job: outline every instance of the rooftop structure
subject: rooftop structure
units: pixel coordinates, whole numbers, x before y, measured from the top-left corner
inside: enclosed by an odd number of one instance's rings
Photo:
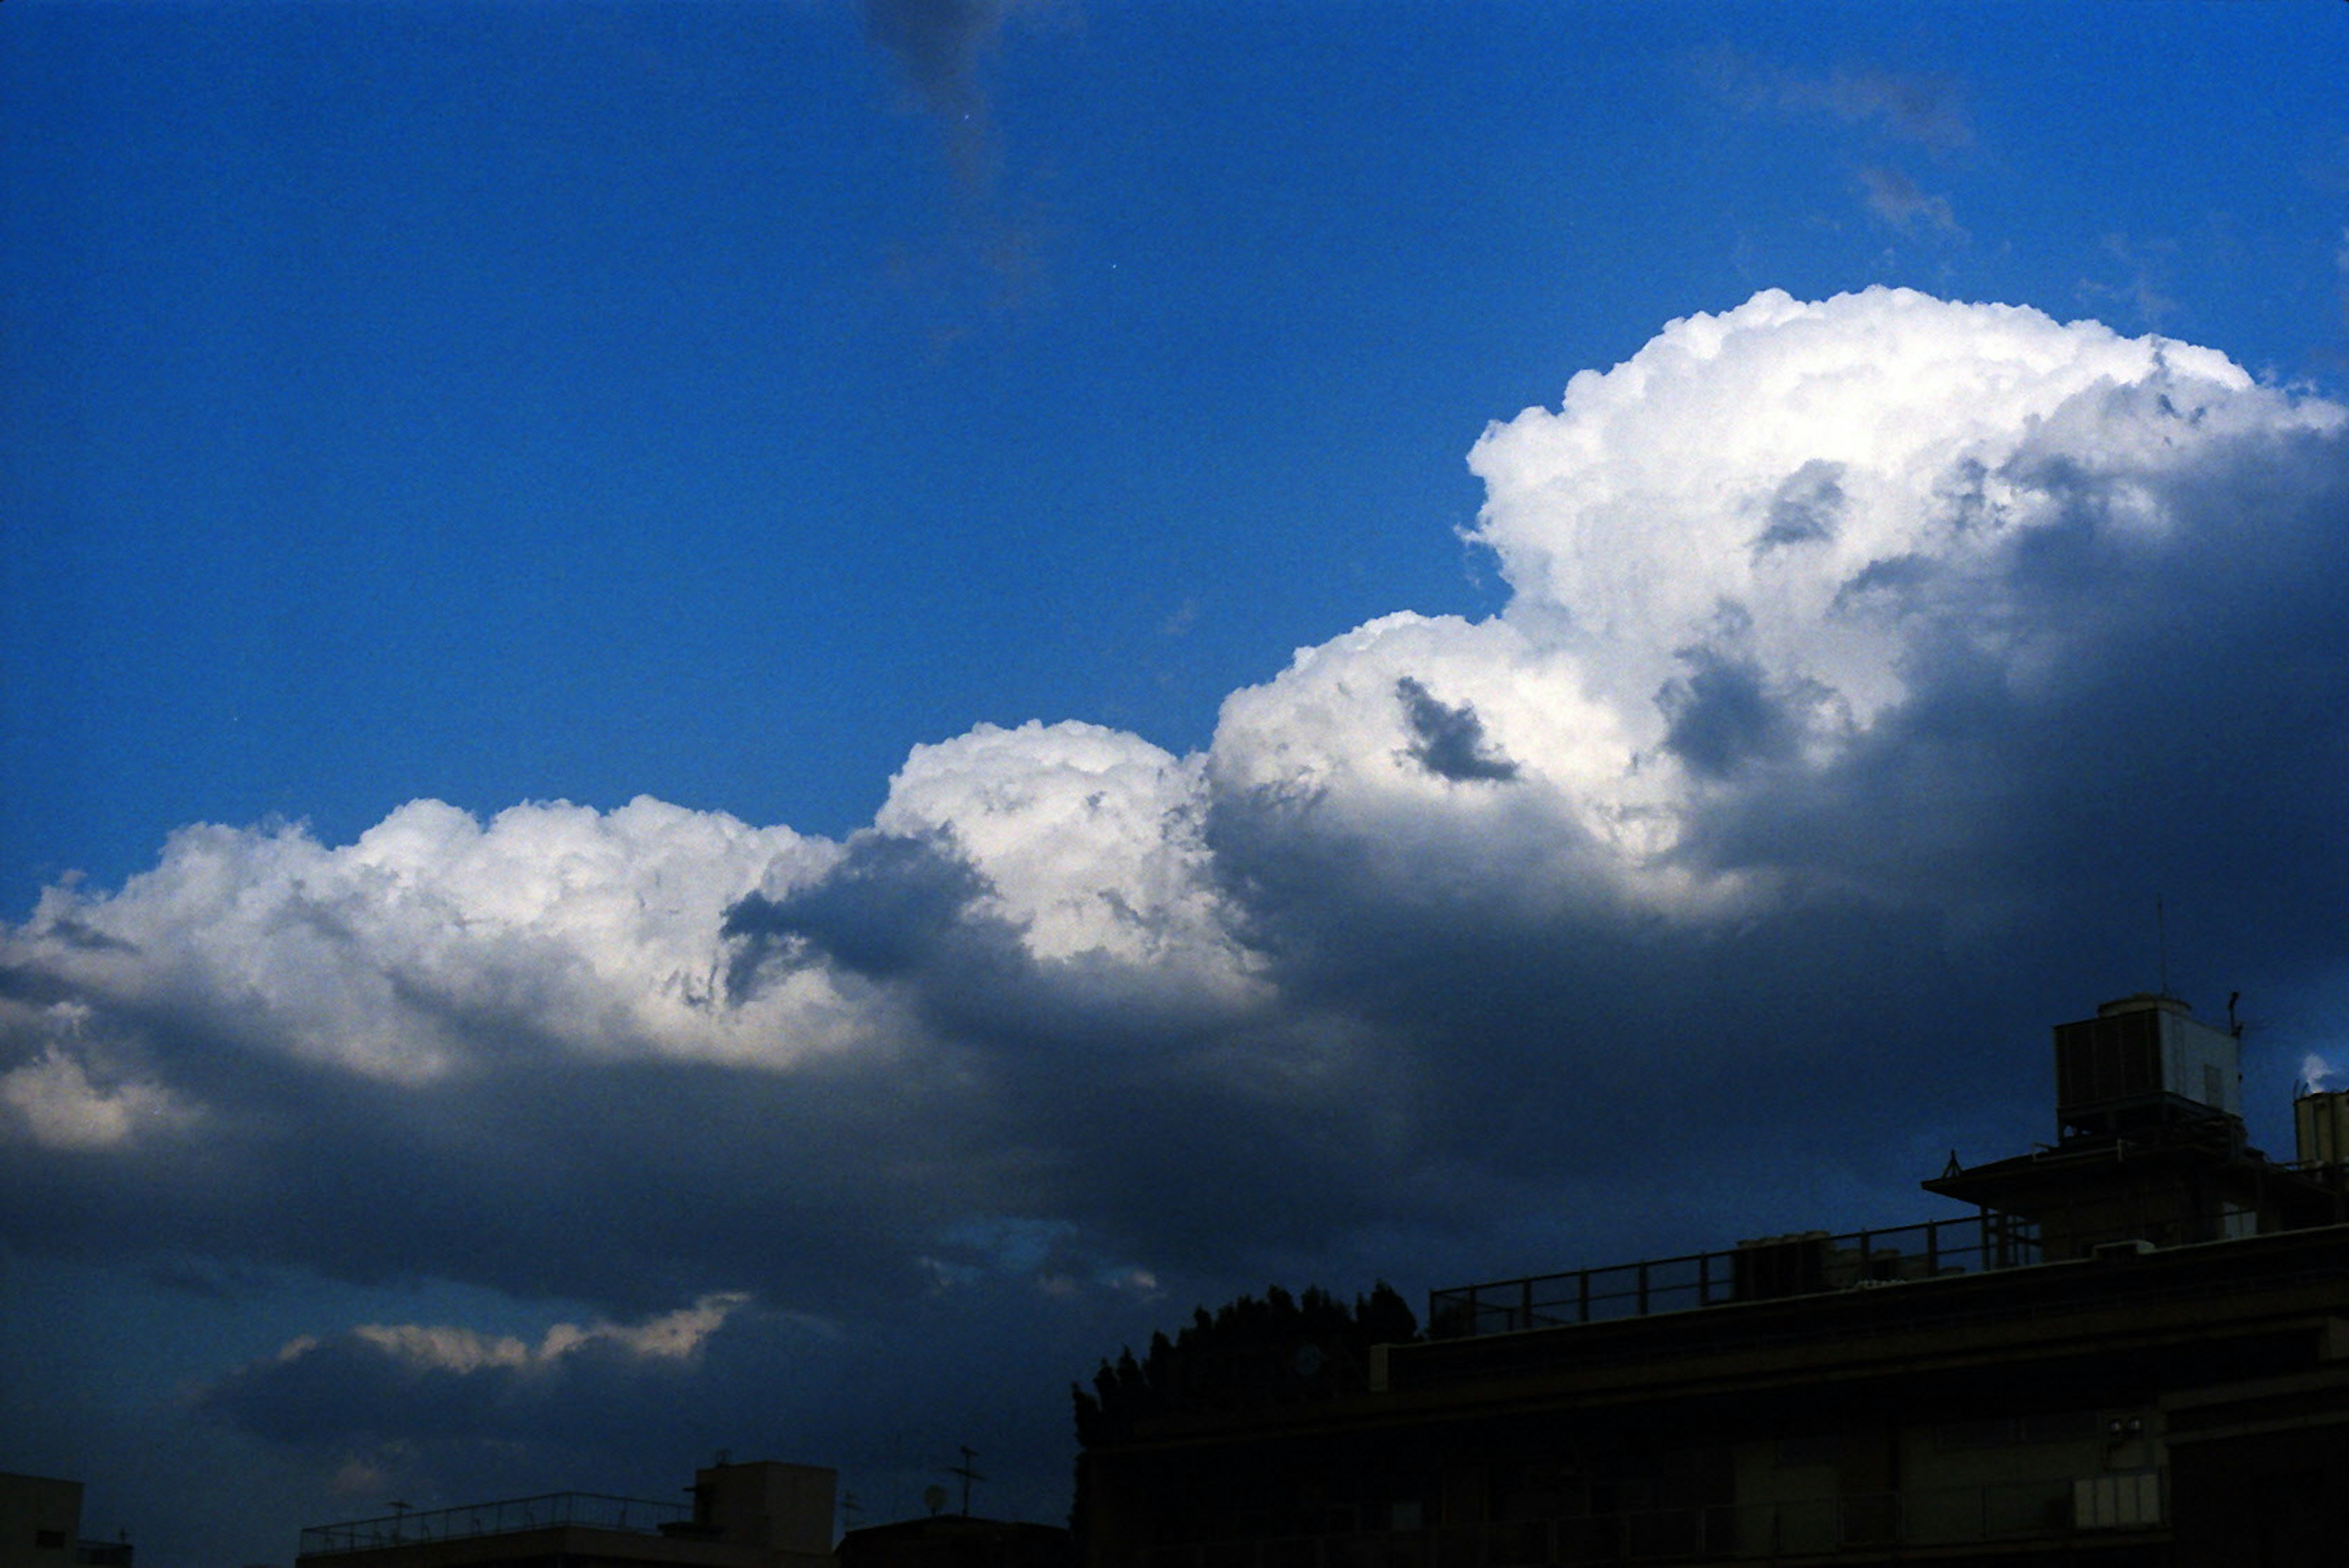
[[[0,1568],[131,1568],[135,1551],[126,1539],[109,1541],[84,1539],[80,1533],[84,1486],[80,1480],[0,1472]]]
[[[560,1492],[308,1527],[301,1531],[299,1568],[830,1568],[835,1472],[827,1468],[758,1461],[710,1466],[697,1471],[692,1503],[578,1492]]]

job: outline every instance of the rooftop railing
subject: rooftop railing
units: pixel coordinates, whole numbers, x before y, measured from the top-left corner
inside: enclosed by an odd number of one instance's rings
[[[303,1556],[366,1551],[427,1542],[508,1533],[561,1525],[651,1534],[690,1517],[690,1506],[683,1502],[580,1492],[559,1492],[429,1511],[409,1511],[381,1518],[307,1527],[300,1532],[299,1552]]]
[[[1432,1338],[1458,1338],[1651,1315],[1738,1303],[1776,1299],[2033,1264],[2043,1260],[2035,1224],[2011,1216],[1987,1213],[1836,1235],[1813,1231],[1763,1239],[1725,1250],[1474,1284],[1430,1293],[1429,1332]]]

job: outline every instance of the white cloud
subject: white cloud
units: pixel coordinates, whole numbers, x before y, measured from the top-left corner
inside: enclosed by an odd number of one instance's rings
[[[2344,410],[2261,386],[2220,353],[2012,306],[1952,304],[1905,290],[1873,289],[1810,305],[1768,291],[1732,311],[1676,320],[1625,364],[1573,377],[1559,409],[1531,409],[1485,431],[1469,461],[1489,491],[1474,538],[1495,550],[1515,595],[1503,618],[1482,624],[1393,615],[1299,656],[1281,677],[1227,701],[1210,766],[1218,789],[1289,804],[1290,832],[1345,838],[1397,888],[1454,877],[1503,900],[1543,888],[1616,889],[1657,910],[1751,913],[1754,873],[1705,875],[1684,853],[1712,801],[1757,776],[1816,778],[1865,746],[1889,717],[1909,711],[1957,645],[2021,697],[2079,676],[2085,617],[2048,614],[2046,566],[2033,554],[2085,533],[2116,564],[2204,548],[2235,520],[2213,510],[2194,484],[2256,444],[2343,431]],[[1478,780],[1425,766],[1408,732],[1413,706],[1432,700],[1506,764]]]
[[[551,1325],[536,1346],[512,1334],[492,1334],[455,1325],[362,1324],[350,1330],[350,1338],[409,1367],[468,1375],[492,1369],[543,1373],[588,1350],[610,1349],[646,1362],[690,1361],[713,1334],[750,1298],[745,1293],[719,1293],[703,1296],[692,1305],[633,1324],[599,1320],[584,1325],[564,1322]],[[313,1335],[289,1342],[276,1360],[292,1363],[318,1350],[323,1342]]]
[[[1623,366],[1576,375],[1558,410],[1531,410],[1485,432],[1470,460],[1490,491],[1475,537],[1496,551],[1518,598],[1512,616],[1557,611],[1560,643],[1574,651],[1606,700],[1652,743],[1659,731],[1652,698],[1676,672],[1681,649],[1710,639],[1726,604],[1750,617],[1754,651],[1772,672],[1819,680],[1848,703],[1861,727],[1906,693],[1899,659],[1914,600],[1872,598],[1868,573],[1911,564],[1956,573],[1986,597],[1999,591],[1986,577],[2021,534],[2061,521],[2064,499],[2046,481],[2051,465],[2071,462],[2118,486],[2190,468],[2198,450],[2251,426],[2338,426],[2339,410],[2317,404],[2294,409],[2217,353],[2151,338],[2124,339],[2095,323],[2063,325],[2027,308],[1950,304],[1907,291],[1874,289],[1809,306],[1771,290],[1731,312],[1677,320]],[[1831,470],[1842,500],[1807,540],[1773,543],[1772,508],[1817,464]],[[2149,537],[2166,525],[2157,508],[2126,521]]]
[[[861,1043],[870,1028],[815,972],[795,976],[747,1009],[717,1006],[726,953],[717,928],[724,908],[754,888],[781,889],[817,874],[838,856],[835,846],[779,828],[754,829],[730,817],[642,799],[607,814],[559,803],[513,806],[484,824],[438,801],[411,802],[348,846],[326,847],[299,826],[254,830],[202,825],[174,834],[159,866],[111,895],[52,888],[28,923],[6,933],[0,953],[70,985],[86,1002],[118,1015],[201,1020],[221,1038],[388,1081],[422,1083],[478,1062],[486,1051],[543,1048],[590,1056],[678,1056],[778,1066]]]
[[[1302,650],[1274,681],[1233,694],[1224,707],[1211,759],[1216,786],[1228,797],[1253,797],[1258,809],[1284,811],[1298,834],[1353,839],[1395,884],[1426,876],[1491,888],[1495,896],[1653,865],[1672,846],[1674,826],[1659,774],[1640,768],[1638,731],[1589,688],[1587,673],[1568,650],[1516,619],[1477,623],[1403,614],[1381,618],[1327,644]],[[1452,778],[1416,754],[1403,680],[1453,711],[1470,713],[1489,755],[1512,766],[1509,779]]]
[[[125,1147],[145,1134],[187,1127],[198,1118],[195,1110],[160,1085],[115,1077],[95,1078],[82,1054],[52,1043],[42,1047],[38,1055],[0,1075],[0,1128],[13,1124],[16,1133],[37,1146],[57,1150],[100,1150]],[[63,1003],[58,1008],[75,1012],[84,1011],[76,1004]]]
[[[1235,984],[1245,960],[1225,929],[1202,831],[1206,802],[1201,762],[1176,757],[1131,734],[1078,722],[1030,723],[1012,730],[985,724],[948,742],[915,747],[874,822],[878,830],[909,836],[943,831],[992,887],[984,909],[1018,926],[1030,955],[1046,961],[1095,953],[1132,964],[1175,964],[1200,976]]]
[[[1257,1010],[1270,1001],[1242,890],[1210,846],[1216,813],[1254,812],[1297,843],[1346,841],[1387,888],[1476,887],[1528,915],[1599,895],[1694,915],[1753,910],[1754,874],[1703,870],[1686,853],[1708,804],[1755,772],[1817,775],[1918,698],[1928,650],[1961,642],[2013,691],[2068,677],[2073,628],[2039,613],[2029,545],[2087,527],[2105,547],[2151,560],[2215,520],[2180,510],[2190,480],[2233,443],[2342,430],[2342,410],[2259,385],[2220,353],[2020,309],[1877,288],[1810,305],[1768,291],[1731,311],[1675,320],[1623,365],[1574,376],[1560,403],[1489,427],[1469,456],[1489,492],[1474,538],[1495,551],[1514,596],[1504,616],[1483,623],[1394,614],[1299,655],[1285,672],[1228,699],[1209,754],[1180,759],[1133,735],[1080,722],[978,729],[910,754],[874,824],[880,835],[947,843],[982,878],[973,913],[1002,921],[1037,964],[1110,966]],[[5,940],[5,957],[126,1030],[164,1013],[216,1039],[394,1083],[421,1084],[515,1052],[602,1062],[678,1058],[781,1068],[851,1051],[884,1057],[925,1034],[900,992],[827,961],[788,961],[732,992],[725,913],[751,893],[783,900],[843,864],[841,846],[643,799],[607,814],[561,804],[518,805],[484,824],[437,802],[413,802],[347,846],[325,846],[301,829],[189,828],[172,837],[159,866],[111,895],[58,888]],[[164,1103],[121,1085],[101,1090],[18,1029],[9,1102],[49,1138],[118,1139]]]
[[[2339,428],[2342,410],[2324,404],[2292,405],[2216,353],[2004,306],[1952,305],[1906,291],[1873,290],[1807,306],[1772,291],[1727,314],[1678,320],[1622,367],[1575,377],[1559,410],[1532,410],[1485,432],[1470,461],[1491,492],[1475,537],[1496,551],[1519,598],[1512,618],[1543,618],[1646,749],[1661,738],[1655,696],[1678,674],[1686,649],[1713,641],[1728,609],[1770,676],[1820,683],[1863,729],[1910,691],[1903,662],[1925,602],[1892,585],[1924,575],[2000,636],[2027,641],[2033,630],[2013,626],[2002,576],[2019,537],[2065,522],[2072,482],[2086,476],[2111,497],[2110,525],[2154,547],[2173,525],[2152,483],[2193,468],[2199,454],[2250,429]],[[1793,489],[1829,473],[1836,498],[1798,538],[1772,524]]]

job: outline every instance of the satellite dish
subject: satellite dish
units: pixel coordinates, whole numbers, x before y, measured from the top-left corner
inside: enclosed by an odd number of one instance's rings
[[[947,1490],[943,1485],[933,1483],[924,1490],[923,1500],[930,1514],[935,1517],[940,1512],[947,1498]]]

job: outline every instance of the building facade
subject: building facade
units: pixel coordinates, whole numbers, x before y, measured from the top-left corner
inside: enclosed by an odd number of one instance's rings
[[[79,1480],[0,1472],[0,1568],[131,1568],[135,1552],[125,1537],[109,1542],[81,1537],[83,1483]]]
[[[2349,1563],[2349,1222],[2338,1163],[2271,1161],[2244,1143],[2232,1033],[2197,1023],[2174,998],[2137,996],[2056,1030],[2059,1140],[2044,1150],[1925,1182],[1973,1211],[1898,1230],[1760,1238],[1726,1251],[1436,1291],[1425,1338],[1371,1350],[1359,1388],[1186,1403],[1181,1393],[1096,1423],[1081,1463],[1080,1541],[1089,1568],[1530,1568],[1607,1563],[2309,1567]],[[2302,1107],[2303,1127],[2349,1116],[2342,1104]]]

